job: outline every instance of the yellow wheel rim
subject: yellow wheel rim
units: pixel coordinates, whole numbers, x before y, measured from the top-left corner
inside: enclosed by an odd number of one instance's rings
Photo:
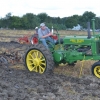
[[[33,71],[37,72],[41,74],[44,73],[44,72],[46,68],[46,60],[42,53],[38,50],[30,50],[27,55],[26,58],[26,63],[29,70],[29,71]]]
[[[94,69],[94,73],[96,77],[100,78],[100,66],[96,66]]]

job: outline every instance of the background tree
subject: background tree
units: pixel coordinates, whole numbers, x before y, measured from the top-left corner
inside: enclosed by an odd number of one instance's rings
[[[12,30],[14,28],[18,29],[22,29],[22,25],[21,18],[17,16],[13,16],[10,18],[11,22],[9,26]]]
[[[5,28],[9,28],[9,26],[11,23],[11,13],[8,13],[8,15],[7,13],[5,17],[1,19],[2,23],[1,21],[3,27]]]
[[[38,25],[40,21],[40,19],[35,15],[31,13],[27,13],[26,15],[23,15],[22,20],[22,27],[25,29],[34,29],[37,25],[38,27]]]
[[[90,22],[90,26],[92,27],[92,19],[95,18],[96,14],[92,13],[94,12],[89,12],[87,11],[85,12],[84,12],[80,19],[80,25],[84,27],[85,28],[87,28],[87,22]]]
[[[14,29],[12,28],[21,29],[34,29],[35,27],[40,25],[40,23],[45,22],[48,27],[51,28],[53,25],[53,27],[58,29],[61,30],[65,30],[67,28],[73,28],[73,26],[77,26],[77,24],[80,24],[83,28],[87,28],[87,22],[90,21],[91,27],[92,29],[92,21],[91,21],[94,17],[95,19],[95,23],[96,29],[99,29],[100,23],[100,18],[95,16],[97,15],[92,12],[85,11],[83,14],[84,15],[78,16],[80,15],[75,15],[67,17],[59,18],[61,17],[51,17],[49,16],[45,13],[41,13],[37,15],[36,15],[32,13],[27,13],[21,17],[17,16],[12,16],[11,13],[6,14],[6,16],[5,17],[0,19],[0,29],[1,27],[4,28],[9,28]]]
[[[100,17],[96,17],[95,20],[95,27],[96,29],[100,29]]]
[[[73,28],[73,26],[76,26],[79,22],[79,20],[78,15],[74,15],[72,16],[67,18],[65,22],[66,27],[69,28]]]
[[[48,15],[45,13],[41,13],[36,16],[40,18],[40,23],[46,22],[47,18],[48,20]]]

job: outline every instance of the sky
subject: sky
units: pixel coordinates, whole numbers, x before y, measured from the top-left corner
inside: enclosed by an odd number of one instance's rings
[[[19,16],[20,17],[26,14],[27,13],[32,13],[36,15],[40,13],[45,13],[49,16],[54,17],[61,17],[59,18],[67,17],[75,15],[81,15],[86,11],[93,12],[98,17],[100,17],[100,0],[1,0],[0,5],[0,18],[2,18],[6,16],[6,14],[10,13],[15,16]]]

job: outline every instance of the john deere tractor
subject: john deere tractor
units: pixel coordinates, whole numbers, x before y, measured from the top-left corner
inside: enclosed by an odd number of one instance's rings
[[[26,68],[31,72],[36,72],[41,74],[51,72],[49,71],[53,71],[55,64],[66,63],[70,64],[74,64],[79,60],[94,60],[98,61],[96,62],[92,65],[91,71],[92,69],[92,74],[99,78],[100,78],[100,46],[100,35],[99,33],[95,33],[95,21],[93,18],[92,23],[93,29],[93,33],[91,36],[90,31],[90,25],[88,21],[88,35],[86,36],[66,36],[62,38],[60,36],[58,33],[54,33],[54,35],[50,38],[53,38],[55,41],[55,35],[57,38],[56,37],[57,41],[55,44],[52,44],[48,42],[48,46],[49,44],[50,46],[48,51],[39,40],[38,41],[38,43],[31,45],[28,49],[25,55],[24,60]],[[35,40],[36,38],[39,39],[38,38],[37,34],[36,36],[34,35]]]

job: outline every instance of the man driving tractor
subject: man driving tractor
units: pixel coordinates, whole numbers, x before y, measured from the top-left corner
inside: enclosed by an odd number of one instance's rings
[[[40,27],[38,30],[38,35],[40,40],[47,49],[48,49],[48,46],[46,41],[48,41],[52,43],[53,44],[54,44],[54,40],[49,36],[52,36],[52,32],[49,31],[51,30],[47,27],[46,27],[44,23],[42,23],[41,22]]]

